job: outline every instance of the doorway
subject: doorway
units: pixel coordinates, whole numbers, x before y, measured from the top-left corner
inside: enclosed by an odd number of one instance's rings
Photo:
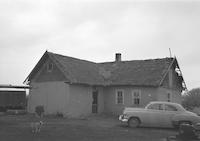
[[[93,98],[92,105],[92,113],[98,113],[98,91],[96,90],[97,91],[93,91],[92,94],[92,100]]]

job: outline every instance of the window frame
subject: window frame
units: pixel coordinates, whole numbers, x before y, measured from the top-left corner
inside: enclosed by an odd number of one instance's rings
[[[168,92],[167,95],[167,102],[171,102],[172,100],[172,93]]]
[[[164,111],[165,109],[165,105],[161,103],[152,103],[154,104],[150,104],[147,108],[147,109],[159,111]],[[157,106],[158,105],[158,108],[156,109],[154,109],[156,105]],[[153,105],[153,108],[152,107]],[[149,109],[149,107],[150,107],[150,108]]]
[[[52,72],[53,70],[53,63],[48,63],[47,66],[47,72]],[[51,66],[51,67],[50,68],[50,66]]]
[[[173,105],[169,104],[165,104],[164,107],[165,111],[171,112],[175,112],[179,111],[177,107]],[[175,110],[167,110],[167,107],[171,107],[169,106],[174,107],[172,109],[174,108]]]
[[[115,104],[119,105],[121,105],[119,104],[124,105],[124,90],[122,89],[117,89],[115,92]],[[117,103],[119,102],[118,99],[118,95],[119,97],[118,92],[122,92],[122,103]]]
[[[141,101],[141,90],[135,89],[136,90],[132,90],[132,104],[135,105],[140,105]],[[138,99],[139,98],[139,103],[137,103],[139,104],[135,103],[135,99],[137,98]],[[135,97],[134,93],[135,94],[136,91],[139,95],[139,96],[140,97]]]

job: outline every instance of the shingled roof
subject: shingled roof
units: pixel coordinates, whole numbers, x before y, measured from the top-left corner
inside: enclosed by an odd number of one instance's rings
[[[173,58],[165,58],[161,59],[142,60],[124,61],[118,62],[104,63],[100,63],[99,66],[103,67],[106,71],[110,72],[110,76],[107,80],[109,84],[114,85],[128,85],[147,86],[159,86],[160,83],[162,79],[167,71],[173,60]]]
[[[173,62],[174,58],[148,59],[150,60],[141,60],[125,61],[115,62],[97,63],[70,57],[57,54],[49,52],[46,52],[33,70],[26,80],[30,81],[32,79],[34,70],[45,56],[47,56],[51,58],[66,77],[70,82],[71,83],[76,83],[94,85],[101,85],[105,86],[110,85],[126,85],[147,86],[159,86],[163,78],[167,72],[170,66]]]
[[[48,52],[48,54],[50,57],[50,58],[54,60],[62,71],[68,80],[72,83],[76,83],[94,85],[102,85],[104,84],[104,80],[102,76],[100,75],[99,74],[99,67],[97,63],[92,62],[78,59],[66,56],[61,55]]]

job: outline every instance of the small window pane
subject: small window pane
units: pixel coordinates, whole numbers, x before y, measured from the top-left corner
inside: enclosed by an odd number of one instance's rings
[[[159,110],[163,110],[164,109],[162,104],[152,104],[150,105],[149,105],[148,109]]]
[[[117,91],[117,96],[116,94],[117,98],[116,101],[117,99],[117,104],[123,104],[123,91]]]
[[[167,93],[167,101],[170,102],[171,100],[171,94],[169,93]]]
[[[53,70],[53,64],[51,63],[50,62],[47,66],[47,71],[50,72]]]
[[[139,90],[135,90],[134,92],[133,90],[132,99],[134,105],[139,105],[141,100],[141,94]]]
[[[172,105],[165,105],[165,110],[168,111],[178,111],[177,108]]]

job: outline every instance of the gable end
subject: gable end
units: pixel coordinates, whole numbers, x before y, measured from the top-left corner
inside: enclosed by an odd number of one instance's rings
[[[24,82],[25,83],[29,84],[31,82],[38,82],[55,81],[64,81],[68,82],[68,80],[59,68],[58,66],[53,59],[49,56],[47,52],[45,52],[45,53],[34,68]]]

